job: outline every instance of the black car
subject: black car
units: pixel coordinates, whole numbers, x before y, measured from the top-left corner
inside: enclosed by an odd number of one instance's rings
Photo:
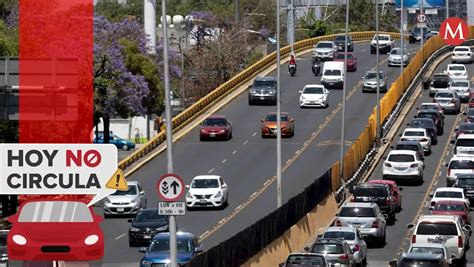
[[[409,43],[413,43],[420,42],[421,40],[421,28],[417,27],[416,27],[414,28],[413,28],[409,35]],[[423,34],[425,41],[435,35],[430,35],[431,31],[431,30],[426,28],[424,29],[423,30]]]
[[[474,108],[470,108],[469,110],[468,108],[468,111],[463,113],[463,115],[467,116],[465,118],[465,122],[468,123],[473,123],[474,121]]]
[[[437,142],[437,128],[432,118],[415,118],[408,124],[406,125],[411,127],[412,128],[421,128],[426,129],[431,138],[432,143],[434,146]]]
[[[394,150],[408,150],[417,152],[418,155],[420,159],[424,160],[424,153],[423,148],[419,142],[417,141],[398,141],[395,145],[395,146],[390,147]]]
[[[2,266],[2,264],[7,264],[4,266],[8,266],[8,262],[7,243],[7,238],[9,231],[10,230],[0,230],[0,266]]]
[[[354,186],[352,194],[353,194],[352,202],[369,202],[376,203],[379,207],[382,212],[383,213],[388,215],[388,220],[391,224],[395,224],[395,215],[397,211],[397,204],[394,200],[390,193],[389,185],[383,184],[375,184],[364,183]]]
[[[257,77],[249,88],[248,101],[249,105],[252,105],[256,103],[268,103],[276,106],[276,98],[277,82],[274,77]]]
[[[418,115],[414,117],[417,118],[428,118],[432,119],[436,126],[437,130],[437,135],[442,135],[444,131],[444,115],[443,115],[435,110],[426,110],[418,113]]]
[[[403,253],[399,256],[398,260],[394,260],[389,262],[390,267],[447,267],[450,265],[446,260],[442,254],[420,253]]]
[[[130,247],[138,246],[144,243],[147,244],[152,240],[155,235],[161,232],[168,232],[168,217],[163,215],[159,215],[157,209],[144,209],[138,213],[134,219],[130,219],[131,224],[128,232],[129,238],[129,243]]]
[[[455,130],[455,136],[454,140],[456,140],[459,135],[462,134],[474,134],[474,123],[461,123]]]
[[[456,180],[453,186],[459,188],[463,188],[466,196],[469,199],[470,203],[474,204],[474,174],[458,174],[456,178]]]
[[[306,252],[296,252],[298,253],[293,253],[289,254],[285,262],[279,264],[279,267],[304,267],[308,266],[315,267],[324,267],[329,266],[327,261],[323,254],[312,253]]]
[[[345,46],[344,48],[345,40],[346,36],[344,35],[337,35],[334,40],[334,42],[336,45],[338,49],[338,51],[345,51]],[[353,50],[353,43],[352,38],[349,34],[348,37],[348,52],[352,52]]]
[[[317,57],[312,59],[312,66],[311,64],[313,74],[316,76],[320,75],[321,71],[321,65],[322,65],[321,61],[319,57]]]

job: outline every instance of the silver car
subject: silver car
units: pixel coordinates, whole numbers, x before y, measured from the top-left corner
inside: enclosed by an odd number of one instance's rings
[[[333,41],[322,41],[317,43],[314,47],[313,54],[313,58],[319,58],[322,60],[333,60],[338,50],[337,46],[336,45]]]
[[[352,250],[357,264],[360,265],[366,265],[367,261],[367,244],[363,239],[360,233],[359,229],[350,227],[329,227],[322,236],[322,238],[327,239],[342,239],[348,243]]]
[[[434,98],[435,101],[440,104],[440,105],[445,112],[451,112],[457,114],[460,112],[461,104],[460,99],[456,92],[455,92],[451,90],[445,90],[447,91],[443,91],[437,92]]]
[[[409,64],[409,56],[408,49],[405,48],[403,52],[403,57],[402,56],[402,49],[400,48],[393,48],[390,52],[388,59],[388,65],[389,67],[394,66],[400,66],[402,63],[403,62],[403,65],[406,66]]]
[[[377,78],[376,71],[368,71],[364,77],[362,77],[363,81],[363,85],[362,90],[363,92],[370,91],[376,92],[377,90]],[[384,73],[383,71],[379,71],[379,82],[380,82],[379,86],[379,90],[382,92],[386,92],[387,90],[387,78]]]
[[[374,240],[381,246],[385,245],[386,235],[386,220],[377,204],[371,203],[354,202],[352,203],[346,203],[342,208],[340,212],[336,217],[335,226],[342,227],[349,227],[358,228],[362,236],[366,240]]]
[[[135,215],[141,210],[146,208],[147,202],[145,195],[145,191],[140,183],[136,181],[127,181],[128,187],[127,191],[117,191],[105,198],[104,205],[104,216],[107,217],[111,215]]]
[[[439,91],[443,91],[448,90],[452,82],[452,80],[447,73],[438,73],[434,74],[429,86],[429,96],[432,97]]]
[[[326,259],[329,266],[352,267],[356,267],[356,261],[352,249],[346,241],[339,239],[318,239],[312,244],[311,248],[304,248],[309,252],[318,254],[323,255]]]
[[[471,84],[470,80],[466,79],[454,79],[451,84],[449,89],[457,93],[461,100],[466,102],[469,100],[470,96],[470,90]]]

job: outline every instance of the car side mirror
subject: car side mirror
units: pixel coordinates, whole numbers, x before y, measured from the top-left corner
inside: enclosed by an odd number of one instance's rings
[[[389,147],[392,149],[394,149],[394,146],[392,145]]]
[[[304,251],[306,252],[310,252],[310,248],[308,247],[304,247]]]
[[[202,246],[197,247],[195,249],[195,253],[199,253],[203,252],[203,250]]]
[[[387,156],[383,156],[383,159],[386,160],[387,160]]]
[[[146,253],[147,249],[147,247],[140,247],[138,251],[142,253]]]
[[[290,118],[290,122],[294,122],[294,121],[293,117],[291,120]]]
[[[317,239],[319,239],[323,237],[323,235],[322,234],[318,234],[317,237]]]
[[[396,267],[398,263],[397,260],[393,260],[389,262],[389,266],[392,267]]]
[[[190,185],[185,185],[185,188],[189,189],[190,187]]]
[[[403,135],[400,133],[399,136],[400,137]]]
[[[454,138],[453,140],[452,138],[450,141],[451,144],[454,144],[455,142]]]
[[[406,126],[410,126],[410,123],[406,123]]]
[[[229,187],[226,185],[228,184],[224,184],[220,187],[225,188]]]
[[[465,112],[463,112],[463,115],[467,115],[467,113]]]
[[[264,122],[263,118],[261,121],[262,122]]]
[[[463,226],[463,229],[466,231],[470,231],[472,229],[470,225],[466,224]]]
[[[18,215],[16,214],[8,217],[7,218],[8,222],[12,223],[16,223],[18,220]]]
[[[406,228],[407,226],[407,229],[412,229],[414,226],[414,224],[410,223],[411,224],[407,224]]]
[[[145,195],[145,191],[141,191],[140,194],[141,195],[145,196],[143,195]]]
[[[448,167],[448,164],[445,164],[446,167]]]
[[[300,90],[297,92],[301,94],[302,92],[302,90]]]
[[[434,195],[434,193],[432,192],[430,192],[429,196],[431,199]]]
[[[399,190],[402,191],[405,189],[401,187],[400,188],[399,186]]]

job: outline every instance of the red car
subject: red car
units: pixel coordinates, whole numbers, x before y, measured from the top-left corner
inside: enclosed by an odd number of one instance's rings
[[[200,130],[200,141],[218,139],[228,140],[232,138],[232,125],[230,121],[224,116],[220,115],[215,115],[207,118],[201,123]]]
[[[27,200],[20,207],[18,213],[7,218],[12,223],[12,227],[8,235],[8,255],[10,259],[15,260],[38,261],[85,261],[102,259],[104,252],[104,240],[102,231],[99,224],[104,219],[95,213],[91,207],[87,207],[85,202],[74,200],[52,200],[54,199],[40,200]]]
[[[357,69],[357,58],[352,54],[354,53],[347,53],[347,70],[350,71],[354,71],[354,73]],[[334,61],[344,62],[345,58],[345,53],[337,53],[335,56]]]
[[[457,215],[462,217],[465,224],[471,224],[471,218],[469,214],[469,208],[464,201],[450,200],[441,200],[436,202],[436,204],[431,212],[432,215]]]
[[[402,205],[402,193],[401,195],[402,188],[398,187],[395,181],[387,180],[371,180],[367,182],[370,184],[384,184],[388,185],[390,189],[390,193],[392,196],[394,200],[397,205],[397,210],[398,212],[401,211]]]

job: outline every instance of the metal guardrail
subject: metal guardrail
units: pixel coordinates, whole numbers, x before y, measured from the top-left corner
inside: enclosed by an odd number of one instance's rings
[[[245,82],[257,75],[260,72],[270,67],[270,65],[275,64],[276,56],[276,51],[275,51],[252,65],[241,72],[209,93],[205,96],[173,118],[172,124],[174,132],[178,131],[184,127],[210,107],[217,101],[218,101],[234,91]],[[142,147],[124,159],[119,162],[118,167],[124,170],[142,158],[164,142],[167,137],[163,128],[159,133],[149,141]],[[295,51],[299,51],[311,48],[315,44],[320,41],[333,40],[337,34],[329,35],[312,38],[296,42],[294,46]],[[351,37],[356,41],[361,40],[370,40],[375,34],[374,30],[367,32],[358,32],[350,33]],[[280,49],[281,57],[287,56],[291,51],[291,46],[286,46]],[[380,34],[390,34],[392,38],[399,39],[401,34],[390,32],[380,32]]]

